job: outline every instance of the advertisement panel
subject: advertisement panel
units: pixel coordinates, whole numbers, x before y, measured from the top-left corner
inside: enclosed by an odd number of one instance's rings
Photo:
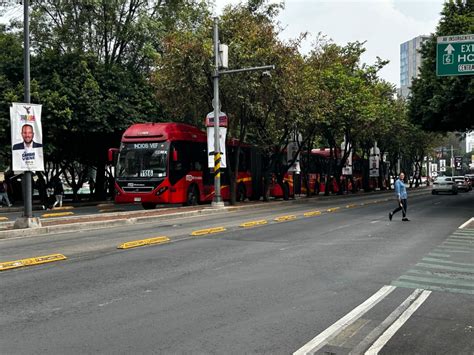
[[[44,171],[43,146],[43,139],[41,121],[41,114],[42,106],[40,105],[21,103],[13,103],[10,109],[11,130],[12,160],[13,169],[15,172],[30,171]]]

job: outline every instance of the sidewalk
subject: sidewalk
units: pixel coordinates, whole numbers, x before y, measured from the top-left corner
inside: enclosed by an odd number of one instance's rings
[[[6,239],[16,237],[27,237],[58,233],[72,232],[80,230],[89,230],[136,224],[156,221],[173,217],[185,217],[223,213],[250,208],[268,207],[270,205],[277,206],[281,204],[304,203],[314,203],[333,200],[335,201],[360,197],[369,197],[383,195],[391,196],[394,190],[385,190],[383,191],[377,191],[344,195],[331,195],[327,196],[321,195],[315,196],[308,198],[304,195],[298,196],[294,199],[286,201],[278,199],[267,202],[259,201],[247,201],[233,206],[227,205],[223,208],[217,209],[213,208],[208,204],[190,207],[175,207],[151,210],[127,211],[104,213],[99,215],[95,214],[78,216],[70,216],[52,219],[41,219],[42,227],[26,229],[13,229],[14,222],[8,222],[0,223],[0,239]],[[88,202],[70,203],[65,204],[68,206],[80,207],[81,206],[98,206],[102,205],[113,206],[117,206],[111,201],[86,201]],[[430,190],[424,186],[423,188],[411,189],[411,193],[416,195],[424,193]],[[23,207],[2,208],[5,210],[23,212]]]

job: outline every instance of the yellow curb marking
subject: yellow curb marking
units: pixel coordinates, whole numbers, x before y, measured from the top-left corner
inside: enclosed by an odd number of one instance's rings
[[[170,238],[169,238],[165,236],[159,236],[161,237],[157,237],[140,240],[132,241],[123,243],[116,248],[121,249],[126,249],[138,247],[148,245],[152,245],[166,243],[170,241]]]
[[[341,208],[339,207],[333,207],[335,208],[331,208],[327,209],[327,212],[334,212],[339,210]]]
[[[100,213],[115,212],[119,212],[123,211],[123,209],[113,208],[109,209],[100,209],[99,211]]]
[[[200,230],[195,231],[190,234],[193,236],[200,236],[210,234],[222,232],[227,230],[223,227],[213,227],[215,228],[211,228]]]
[[[0,221],[7,221],[10,219],[7,217],[0,217]]]
[[[74,215],[74,213],[72,212],[60,212],[58,213],[51,213],[43,214],[42,216],[43,218],[58,217],[66,216],[70,215]]]
[[[249,228],[247,227],[252,227],[260,225],[263,225],[269,223],[265,220],[260,220],[256,221],[246,222],[240,225],[240,227]]]
[[[112,208],[116,205],[108,203],[103,203],[105,204],[100,204],[96,205],[96,207],[101,208]]]
[[[345,206],[347,207],[345,208],[353,208],[358,206],[355,204],[350,204]]]
[[[67,210],[74,209],[74,207],[72,206],[63,206],[61,207],[54,207],[53,210]]]
[[[60,254],[53,254],[51,255],[43,256],[12,261],[0,263],[0,271],[23,267],[28,266],[36,265],[68,259],[64,255]]]
[[[310,211],[312,212],[308,212],[304,213],[304,216],[307,217],[316,216],[321,215],[321,211]]]
[[[275,221],[279,222],[288,221],[296,219],[296,215],[288,215],[284,216],[281,216],[274,219]]]

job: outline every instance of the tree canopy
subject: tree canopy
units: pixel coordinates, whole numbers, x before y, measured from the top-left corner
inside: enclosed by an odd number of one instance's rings
[[[442,12],[442,17],[435,32],[425,44],[421,51],[423,59],[419,77],[414,80],[411,90],[411,96],[409,100],[409,114],[412,121],[423,128],[432,131],[464,131],[474,129],[474,118],[473,114],[474,100],[474,77],[470,75],[462,76],[436,77],[436,43],[438,36],[443,36],[467,34],[474,34],[474,5],[472,1],[451,0],[445,2]]]

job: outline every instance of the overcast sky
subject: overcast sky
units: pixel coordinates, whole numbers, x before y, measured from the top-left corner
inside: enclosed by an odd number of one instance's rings
[[[341,45],[354,41],[366,41],[366,52],[362,58],[367,64],[373,64],[378,56],[391,62],[379,73],[382,78],[393,83],[398,87],[400,85],[399,58],[400,44],[420,35],[428,35],[434,32],[440,18],[440,14],[444,0],[331,0],[285,0],[285,8],[279,16],[279,20],[285,29],[282,34],[283,39],[296,38],[299,33],[306,31],[312,34],[313,40],[320,31],[335,42]],[[240,0],[215,0],[217,7],[217,14],[221,13],[223,7],[228,4],[238,4]],[[308,51],[312,37],[303,47],[303,52]],[[231,52],[229,58],[231,64]]]

